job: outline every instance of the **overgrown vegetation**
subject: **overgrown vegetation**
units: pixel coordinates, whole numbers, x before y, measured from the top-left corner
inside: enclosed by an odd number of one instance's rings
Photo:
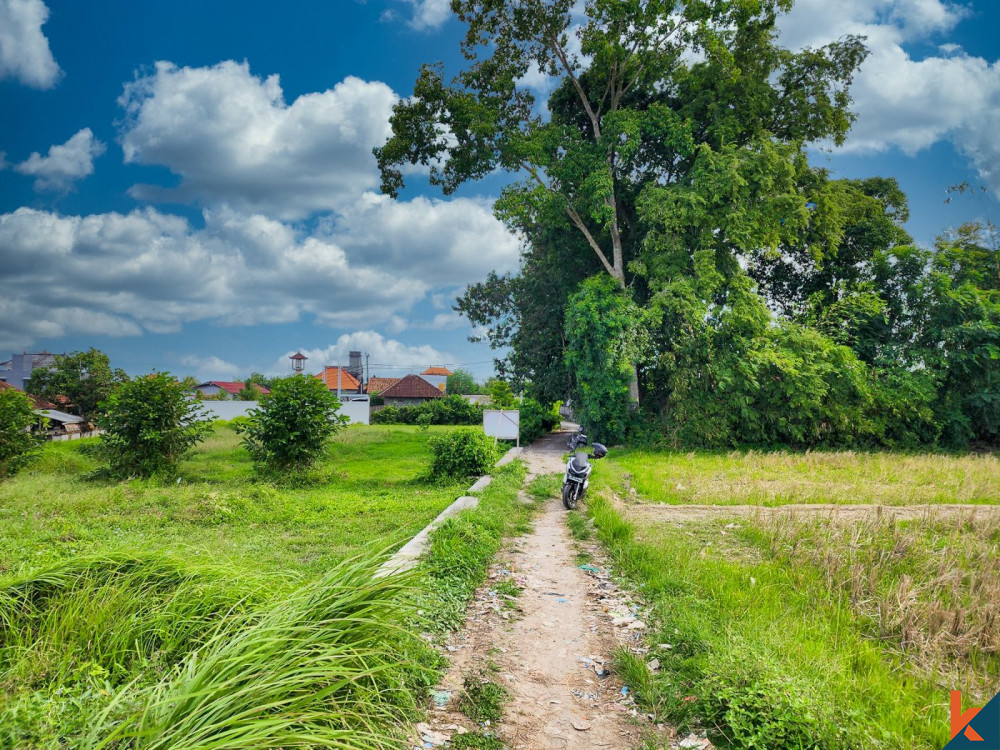
[[[473,425],[482,424],[482,417],[483,408],[456,394],[437,399],[432,399],[414,406],[386,406],[372,413],[370,421],[374,424],[420,424],[422,419],[428,425]]]
[[[407,180],[405,166],[430,163],[430,181],[448,193],[499,168],[520,177],[496,201],[495,212],[526,244],[519,272],[468,286],[456,306],[501,355],[497,371],[542,404],[570,398],[590,436],[608,442],[643,440],[678,447],[898,447],[1000,445],[1000,238],[990,223],[973,223],[942,232],[933,249],[919,247],[903,228],[909,217],[908,198],[891,176],[841,181],[809,162],[810,144],[846,142],[853,119],[849,86],[868,53],[863,37],[846,36],[818,49],[783,49],[777,24],[793,0],[609,3],[536,3],[527,8],[479,0],[457,0],[455,10],[466,31],[461,47],[468,64],[450,80],[434,65],[423,66],[411,96],[394,105],[391,138],[377,152],[384,192],[395,196]],[[525,80],[532,69],[553,76],[544,114]],[[443,126],[455,137],[439,138]]]
[[[484,582],[488,565],[499,550],[503,539],[526,531],[535,506],[519,503],[518,495],[525,473],[524,463],[516,461],[493,471],[493,481],[480,495],[478,508],[449,519],[432,533],[429,546],[420,568],[425,579],[419,604],[425,619],[423,624],[433,632],[443,632],[455,629],[463,623],[466,606],[479,586]]]
[[[26,395],[14,389],[0,389],[0,481],[12,476],[26,466],[37,457],[44,439],[38,432],[43,422],[34,412],[33,405]]]
[[[410,606],[423,586],[414,581],[372,581],[370,575],[384,551],[412,536],[461,492],[458,483],[429,483],[423,478],[431,458],[424,435],[409,427],[350,428],[335,437],[337,459],[321,459],[312,472],[325,481],[287,487],[256,480],[251,462],[230,427],[216,424],[216,431],[177,467],[181,483],[138,480],[116,483],[80,480],[96,466],[91,440],[46,445],[37,464],[5,483],[0,508],[0,747],[35,747],[127,744],[136,747],[283,747],[307,737],[353,747],[396,746],[421,694],[432,681],[437,655],[411,634],[421,617]],[[360,554],[365,558],[334,569],[343,558]],[[484,504],[517,502],[494,494]],[[516,497],[516,487],[499,484]]]
[[[239,425],[243,445],[256,465],[263,471],[282,473],[308,468],[322,455],[328,441],[349,421],[346,416],[338,414],[340,402],[321,380],[303,374],[272,380],[269,393],[260,396],[260,406],[249,414]]]
[[[106,471],[111,477],[120,478],[161,476],[169,477],[175,474],[182,458],[195,445],[205,438],[210,429],[208,421],[200,418],[198,405],[186,397],[183,386],[167,373],[157,373],[121,383],[101,405],[102,412],[94,419],[103,432],[99,439],[100,454],[108,463]]]
[[[600,539],[608,548],[619,572],[632,579],[652,607],[652,626],[647,640],[662,669],[653,677],[643,659],[621,655],[619,668],[643,707],[682,730],[704,729],[716,743],[738,748],[766,746],[777,750],[807,748],[884,748],[929,750],[943,746],[949,738],[946,691],[915,675],[900,679],[901,661],[870,638],[846,603],[830,598],[821,573],[807,566],[791,566],[768,557],[750,540],[725,530],[725,522],[635,527],[620,516],[604,497],[594,497],[588,503]]]

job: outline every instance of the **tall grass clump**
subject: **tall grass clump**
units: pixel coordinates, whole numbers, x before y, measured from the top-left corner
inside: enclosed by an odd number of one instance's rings
[[[122,685],[130,684],[131,700],[140,700],[143,690],[169,672],[204,641],[265,598],[265,585],[246,576],[238,577],[227,566],[190,567],[156,555],[115,555],[85,556],[0,580],[0,747],[55,746],[87,729],[109,705],[111,695]],[[123,703],[115,715],[128,707]]]
[[[325,575],[242,620],[239,627],[218,632],[184,660],[180,667],[150,690],[140,711],[111,727],[106,722],[94,727],[87,739],[92,747],[116,747],[123,743],[142,748],[250,748],[283,747],[396,748],[405,721],[412,717],[427,667],[429,649],[404,627],[407,581],[399,576],[376,579],[371,575],[382,556],[344,561]],[[116,701],[128,701],[130,689],[127,685],[116,697]]]

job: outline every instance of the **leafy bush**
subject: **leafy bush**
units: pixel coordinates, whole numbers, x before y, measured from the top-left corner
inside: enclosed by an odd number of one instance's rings
[[[840,747],[841,731],[832,720],[816,686],[781,674],[763,662],[728,656],[711,665],[701,686],[703,718],[712,723],[732,746],[742,748],[768,747],[777,750],[807,750]]]
[[[499,458],[499,451],[495,441],[479,430],[467,429],[453,431],[445,435],[432,437],[428,442],[434,454],[430,474],[435,477],[452,477],[457,478],[475,476],[489,473]]]
[[[481,424],[483,408],[478,405],[470,402],[459,395],[451,395],[443,398],[431,400],[418,405],[401,407],[387,406],[371,415],[371,423],[376,424],[419,424],[442,425],[472,425]]]
[[[542,435],[552,431],[561,421],[557,406],[547,409],[537,401],[531,398],[524,398],[517,407],[520,412],[520,441],[524,444],[530,444]]]
[[[24,394],[11,388],[0,391],[0,481],[13,475],[36,457],[43,438],[32,433],[32,429],[39,423],[40,419],[34,412],[29,398]]]
[[[274,380],[270,393],[261,397],[259,408],[248,416],[245,424],[238,426],[245,447],[258,468],[282,472],[308,467],[321,455],[328,440],[348,421],[346,417],[338,414],[340,403],[336,396],[317,378],[301,375]]]
[[[188,450],[203,439],[211,430],[209,422],[199,418],[199,406],[185,395],[184,386],[167,373],[156,373],[122,383],[101,406],[102,412],[95,421],[103,431],[98,450],[108,463],[108,474],[121,478],[174,474],[181,459]]]

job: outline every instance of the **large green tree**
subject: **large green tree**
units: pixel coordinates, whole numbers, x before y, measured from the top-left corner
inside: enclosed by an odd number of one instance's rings
[[[129,379],[122,369],[111,369],[109,356],[97,349],[92,348],[87,351],[57,356],[53,369],[34,369],[26,387],[28,392],[54,403],[64,405],[61,396],[69,402],[63,407],[86,419],[94,420],[99,413],[99,404],[107,399],[118,385]]]
[[[857,38],[846,38],[819,50],[788,51],[776,45],[774,26],[778,14],[791,8],[791,0],[590,0],[576,19],[572,0],[454,0],[452,7],[468,29],[462,48],[470,64],[449,82],[440,66],[424,66],[411,97],[394,107],[392,138],[377,153],[385,192],[395,195],[403,183],[403,167],[410,163],[428,166],[431,181],[450,194],[462,183],[502,168],[523,178],[503,192],[495,210],[508,225],[533,242],[548,231],[573,233],[571,254],[588,253],[621,289],[632,288],[649,269],[660,270],[652,257],[640,258],[645,236],[645,209],[658,199],[640,200],[645,191],[676,192],[677,201],[698,201],[711,194],[713,176],[734,172],[749,185],[741,195],[752,201],[761,194],[751,182],[768,167],[779,165],[782,196],[769,202],[769,226],[784,217],[788,234],[807,221],[803,143],[820,139],[842,142],[851,122],[847,87],[866,50]],[[695,228],[666,227],[679,243],[723,225],[733,206],[720,200],[703,208],[713,214]],[[544,115],[521,80],[533,68],[555,77],[558,84]],[[780,240],[781,228],[758,232],[772,246]],[[634,401],[638,394],[634,370],[630,390]],[[564,304],[573,289],[564,289],[559,299]]]

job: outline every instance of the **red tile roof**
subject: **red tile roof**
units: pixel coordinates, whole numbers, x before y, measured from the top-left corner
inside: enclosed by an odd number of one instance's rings
[[[368,382],[367,391],[370,394],[377,394],[382,392],[399,382],[400,378],[371,377]]]
[[[31,394],[25,392],[15,386],[4,381],[0,381],[0,391],[7,390],[14,390],[25,394],[31,402],[34,409],[41,410],[49,410],[58,408],[54,404],[50,403]]]
[[[385,399],[394,398],[405,398],[424,399],[439,398],[444,395],[438,388],[428,382],[418,375],[409,374],[390,387],[380,393]]]
[[[334,391],[338,390],[338,377],[340,377],[340,390],[360,391],[361,385],[357,378],[347,370],[336,366],[328,366],[324,368],[323,373],[316,376],[324,381],[328,389]],[[342,377],[337,374],[342,369]]]
[[[431,366],[420,375],[428,375],[449,376],[454,374],[445,367],[435,366]]]

